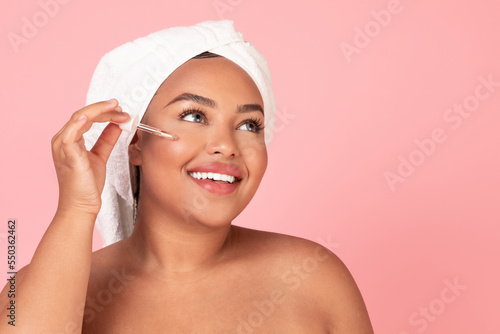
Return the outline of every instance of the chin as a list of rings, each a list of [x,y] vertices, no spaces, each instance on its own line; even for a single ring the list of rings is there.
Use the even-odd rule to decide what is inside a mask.
[[[237,212],[230,210],[222,212],[220,211],[216,212],[210,211],[198,212],[188,212],[184,213],[183,218],[186,223],[195,224],[203,226],[207,228],[216,229],[225,227],[231,224],[234,219],[240,214],[242,210],[238,210]]]

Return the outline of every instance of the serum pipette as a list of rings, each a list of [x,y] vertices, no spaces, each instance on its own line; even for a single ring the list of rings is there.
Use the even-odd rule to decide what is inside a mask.
[[[138,115],[137,117],[132,118],[128,121],[124,123],[116,123],[122,130],[133,133],[137,130],[141,130],[145,132],[149,133],[165,138],[167,138],[174,141],[178,139],[178,136],[175,135],[162,130],[139,122]]]

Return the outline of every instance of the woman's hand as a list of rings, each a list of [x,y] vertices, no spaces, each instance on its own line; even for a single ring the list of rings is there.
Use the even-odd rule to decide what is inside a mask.
[[[122,112],[115,99],[105,102],[100,102],[84,107],[73,114],[71,118],[52,139],[52,152],[60,189],[58,210],[38,246],[29,265],[16,280],[16,289],[24,293],[16,295],[15,303],[24,316],[20,321],[23,333],[66,333],[72,328],[71,332],[81,332],[84,309],[92,259],[92,239],[95,217],[99,211],[101,203],[101,194],[104,184],[107,160],[121,133],[121,129],[115,124],[110,123],[104,130],[92,149],[88,152],[84,145],[83,134],[91,128],[93,122],[126,122],[130,116]],[[7,307],[10,302],[5,291],[0,296],[0,312],[0,317],[5,320],[9,313]],[[2,320],[0,324],[0,333],[14,333],[15,329]],[[44,311],[50,309],[50,317]]]
[[[95,103],[87,106],[75,112],[71,118],[57,134],[52,138],[52,153],[59,184],[59,196],[58,213],[76,211],[98,215],[101,204],[101,195],[104,185],[107,160],[121,133],[121,129],[115,124],[108,124],[91,150],[87,151],[84,144],[83,134],[91,128],[93,122],[106,122],[110,121],[120,123],[129,120],[129,115],[122,112],[116,100],[112,100]]]

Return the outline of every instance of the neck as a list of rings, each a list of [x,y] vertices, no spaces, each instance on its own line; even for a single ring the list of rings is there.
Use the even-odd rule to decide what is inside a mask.
[[[223,258],[229,247],[233,230],[231,224],[215,227],[208,227],[195,222],[187,223],[181,219],[170,217],[140,214],[140,212],[149,212],[139,209],[133,233],[128,239],[128,245],[130,249],[137,257],[137,263],[147,271],[158,273],[188,273],[210,268]]]

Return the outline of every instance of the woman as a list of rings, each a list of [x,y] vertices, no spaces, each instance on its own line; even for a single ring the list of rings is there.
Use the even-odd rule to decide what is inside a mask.
[[[349,272],[334,254],[313,242],[293,237],[232,226],[231,222],[247,205],[257,190],[267,165],[266,144],[271,136],[263,127],[272,115],[273,99],[261,76],[242,60],[240,65],[220,54],[227,54],[216,47],[209,48],[179,65],[155,88],[153,98],[148,98],[141,122],[174,133],[179,140],[173,141],[144,132],[136,132],[127,143],[126,153],[137,174],[132,173],[136,200],[135,217],[127,214],[117,221],[133,219],[133,233],[96,252],[91,252],[92,232],[98,213],[108,204],[103,193],[113,188],[114,175],[117,171],[111,152],[120,138],[121,130],[118,125],[131,120],[115,99],[93,103],[77,111],[53,139],[53,154],[60,190],[58,209],[30,264],[19,272],[16,281],[18,291],[23,291],[15,301],[20,315],[18,326],[25,332],[48,333],[318,333],[373,333],[361,295]],[[109,122],[89,152],[85,149],[83,135],[96,122]],[[212,22],[214,29],[232,30],[232,24]],[[3,305],[8,305],[9,301],[5,288],[0,298]],[[1,325],[2,332],[14,331],[4,320]]]

